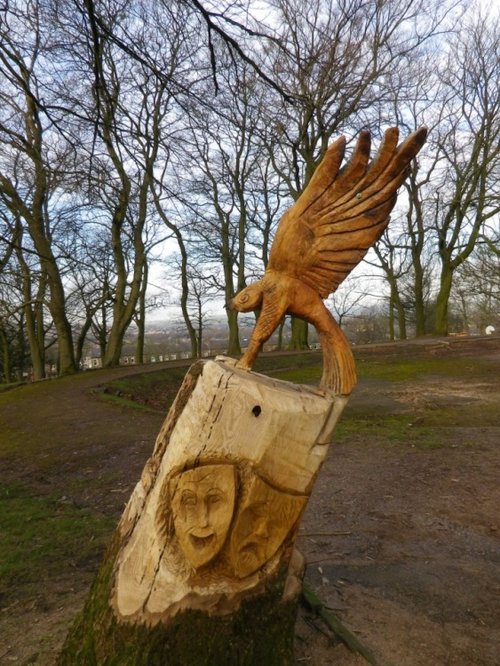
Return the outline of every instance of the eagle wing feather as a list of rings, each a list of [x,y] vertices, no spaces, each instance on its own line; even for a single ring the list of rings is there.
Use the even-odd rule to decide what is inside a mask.
[[[285,214],[280,222],[269,257],[268,270],[280,271],[298,279],[317,291],[323,299],[333,292],[362,259],[370,247],[378,240],[388,223],[390,213],[396,202],[398,189],[407,175],[410,163],[424,143],[427,135],[427,128],[421,128],[412,133],[398,146],[399,133],[396,127],[386,131],[376,157],[369,164],[371,141],[369,131],[361,131],[350,162],[341,168],[346,142],[344,136],[337,139],[329,148],[302,195]]]

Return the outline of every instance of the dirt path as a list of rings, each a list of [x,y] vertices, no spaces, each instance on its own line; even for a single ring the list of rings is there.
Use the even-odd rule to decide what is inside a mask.
[[[348,407],[354,424],[356,415],[372,409],[374,430],[348,429],[332,446],[302,524],[299,544],[308,561],[307,577],[325,604],[372,650],[381,666],[496,666],[500,659],[500,573],[499,538],[500,418],[466,425],[459,419],[440,431],[440,445],[425,447],[414,440],[411,428],[422,427],[419,419],[433,420],[430,406],[443,410],[459,407],[466,411],[474,404],[500,405],[500,377],[492,373],[481,383],[466,386],[459,376],[443,385],[443,381],[395,382],[361,381]],[[99,506],[103,513],[118,518],[150,452],[163,417],[158,413],[120,408],[102,401],[91,391],[100,385],[130,372],[144,372],[144,367],[85,373],[73,381],[61,380],[25,387],[22,402],[14,392],[0,404],[0,431],[11,434],[17,445],[0,460],[3,482],[21,482],[38,495],[58,495],[77,506]],[[57,578],[29,597],[0,596],[0,663],[51,665],[68,626],[82,604],[98,563],[93,561],[80,566],[67,565]],[[321,622],[302,609],[297,626],[297,663],[315,666],[356,666],[367,662],[329,634]],[[395,427],[408,429],[393,444],[377,425],[377,413],[394,415]],[[500,369],[500,345],[483,350]]]
[[[354,434],[331,448],[302,523],[300,546],[308,561],[307,576],[320,597],[373,652],[381,666],[498,666],[500,659],[500,343],[475,351],[496,369],[488,378],[473,384],[458,377],[445,381],[431,377],[424,381],[399,382],[361,381],[348,406],[354,415],[372,407],[375,423],[377,411],[407,417],[407,432],[433,418],[436,422],[451,409],[454,415],[439,432],[440,444],[428,450],[410,441],[392,445],[375,434],[370,438]],[[306,645],[311,632],[303,618],[297,632],[305,639],[299,648],[307,663],[316,666],[353,666],[366,661],[313,636],[313,646]],[[459,341],[457,348],[431,352],[449,354],[460,368],[461,358],[472,350]],[[475,406],[487,407],[497,416],[485,423],[473,416]]]
[[[14,452],[2,461],[3,479],[26,481],[31,488],[39,486],[39,491],[49,493],[59,490],[67,495],[66,483],[70,480],[73,487],[76,479],[90,476],[115,477],[116,488],[123,488],[123,494],[132,489],[152,448],[163,419],[162,414],[144,410],[126,409],[100,400],[96,392],[101,387],[121,377],[160,370],[168,364],[157,364],[153,366],[122,367],[109,370],[91,371],[69,379],[47,380],[24,388],[21,402],[15,400],[3,407],[0,416],[0,427],[6,431],[15,430],[19,441],[29,448],[29,456]],[[123,502],[110,496],[109,489],[103,484],[101,497],[96,494],[93,486],[74,496],[75,501],[84,506],[90,501],[102,504],[104,510],[119,511]]]

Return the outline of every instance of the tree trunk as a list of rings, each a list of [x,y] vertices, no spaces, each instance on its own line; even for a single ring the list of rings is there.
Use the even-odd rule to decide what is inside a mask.
[[[87,337],[87,335],[92,325],[92,317],[87,307],[87,310],[84,322],[79,332],[75,342],[75,362],[77,367],[80,368],[82,363],[83,350]]]
[[[83,611],[70,631],[58,661],[60,666],[97,665],[244,666],[286,666],[294,664],[293,647],[294,627],[298,598],[302,586],[303,560],[294,545],[300,519],[309,498],[315,478],[326,455],[331,434],[347,400],[310,387],[300,387],[236,369],[232,358],[199,362],[191,367],[159,434],[156,445],[125,510]]]
[[[284,329],[286,321],[286,315],[282,320],[279,326],[278,331],[278,337],[277,348],[279,351],[283,350],[283,341]]]
[[[142,262],[146,260],[143,254],[140,260],[137,258],[137,254],[142,251],[136,245],[135,249],[136,255],[134,259],[134,275],[127,294],[127,274],[123,265],[117,271],[118,276],[117,283],[117,292],[113,309],[113,318],[110,329],[103,360],[103,367],[115,367],[119,365],[122,352],[124,337],[133,318],[140,295],[142,282]]]
[[[448,336],[448,307],[452,284],[453,273],[452,269],[443,264],[441,272],[440,286],[436,301],[435,313],[434,332],[437,335],[444,336]]]
[[[466,334],[470,336],[470,327],[468,311],[468,305],[464,291],[459,291],[459,297],[461,308],[463,323],[463,327]]]
[[[309,349],[308,338],[308,326],[307,322],[297,317],[293,316],[291,318],[291,338],[288,347],[291,350],[305,350]]]
[[[204,330],[203,323],[204,325],[203,318],[202,303],[200,297],[197,304],[197,340],[196,353],[195,358],[203,358],[203,334]]]
[[[26,340],[24,333],[24,319],[23,315],[21,315],[16,335],[18,355],[17,374],[17,380],[22,381],[24,377],[24,373],[26,366],[26,360],[28,355],[27,351]]]
[[[238,312],[234,310],[228,308],[226,312],[227,312],[228,327],[228,343],[227,354],[230,356],[239,356],[241,353],[241,348],[239,338],[238,319]]]
[[[407,340],[406,321],[406,313],[403,304],[402,304],[398,293],[396,300],[396,305],[398,317],[398,321],[399,337],[400,340]]]
[[[407,338],[406,325],[406,315],[403,303],[402,303],[396,277],[387,270],[386,273],[386,278],[390,286],[390,309],[392,318],[392,322],[389,327],[393,326],[390,332],[392,336],[390,340],[394,340],[395,331],[394,330],[394,309],[397,313],[398,331],[399,339],[404,340]]]
[[[62,376],[75,373],[78,369],[75,361],[74,348],[71,329],[68,322],[62,319],[53,322],[58,332],[58,374]]]
[[[389,299],[388,317],[389,335],[389,339],[394,342],[395,339],[395,323],[394,312],[395,306],[392,295],[391,295]]]
[[[31,305],[27,304],[24,308],[26,327],[26,334],[28,341],[30,352],[33,376],[33,380],[39,380],[45,378],[45,357],[43,327],[43,313],[42,309],[36,305],[33,309]]]
[[[102,359],[103,367],[109,368],[119,366],[122,350],[123,340],[125,329],[123,330],[117,326],[112,325],[110,329],[109,336],[106,342],[105,350]]]
[[[415,333],[416,337],[423,337],[426,333],[426,317],[424,297],[424,276],[421,264],[414,261],[414,269],[415,273],[414,286],[415,310]]]
[[[143,280],[141,286],[135,322],[138,330],[137,332],[136,351],[135,356],[137,364],[144,364],[145,333],[146,315],[146,302],[148,279],[148,265],[145,261],[143,271]]]
[[[2,325],[0,325],[0,341],[2,361],[3,379],[6,383],[10,383],[12,380],[11,370],[10,353],[10,347],[7,335]]]
[[[33,215],[34,220],[30,226],[30,232],[37,250],[41,257],[41,266],[46,278],[49,293],[48,306],[57,335],[58,363],[58,371],[60,375],[74,374],[77,370],[75,360],[74,349],[71,326],[67,318],[66,303],[63,281],[51,246],[43,232],[43,222],[39,220],[37,215]]]
[[[145,334],[145,320],[143,317],[142,306],[140,306],[141,314],[136,318],[136,324],[138,329],[137,333],[136,346],[135,357],[136,363],[140,364],[144,363]]]
[[[33,297],[32,291],[33,285],[32,274],[22,252],[21,246],[19,246],[16,253],[20,267],[20,274],[23,297],[25,303],[23,309],[26,335],[30,351],[32,370],[32,375],[34,380],[39,380],[45,378],[45,343],[43,313],[43,308],[42,304],[45,298],[46,286],[46,281],[43,270],[40,275],[36,297]]]

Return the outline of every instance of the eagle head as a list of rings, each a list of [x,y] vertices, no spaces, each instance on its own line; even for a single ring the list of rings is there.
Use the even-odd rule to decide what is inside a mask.
[[[229,309],[233,309],[239,312],[249,312],[260,308],[263,296],[263,289],[260,281],[250,285],[238,293],[234,298],[229,301],[228,305]]]

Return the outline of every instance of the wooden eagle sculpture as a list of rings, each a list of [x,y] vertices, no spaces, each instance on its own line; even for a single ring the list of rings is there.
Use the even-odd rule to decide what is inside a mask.
[[[389,222],[389,215],[396,202],[398,189],[408,173],[410,163],[426,141],[427,129],[423,127],[410,134],[398,147],[399,132],[397,128],[387,129],[376,157],[369,164],[371,139],[369,131],[361,131],[350,161],[341,169],[346,143],[345,137],[340,137],[330,146],[306,188],[295,203],[285,213],[280,221],[263,278],[242,290],[229,302],[229,307],[241,312],[261,310],[248,346],[237,367],[250,370],[263,344],[272,334],[287,313],[301,317],[316,327],[323,351],[323,372],[320,387],[339,395],[348,395],[356,382],[355,364],[350,346],[344,334],[323,302],[342,282],[380,237]]]

